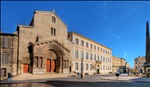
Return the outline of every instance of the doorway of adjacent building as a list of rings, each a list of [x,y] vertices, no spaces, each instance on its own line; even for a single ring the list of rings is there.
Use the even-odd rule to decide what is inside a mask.
[[[29,65],[28,64],[24,64],[24,73],[29,73]]]
[[[51,62],[49,58],[46,62],[47,72],[51,72]]]
[[[69,71],[71,74],[71,66],[69,66]]]

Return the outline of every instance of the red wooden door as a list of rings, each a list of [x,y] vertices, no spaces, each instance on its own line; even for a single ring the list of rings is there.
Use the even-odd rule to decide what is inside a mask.
[[[28,73],[29,69],[29,65],[28,64],[24,64],[24,73]]]
[[[47,60],[46,62],[47,72],[50,72],[50,60]]]
[[[56,72],[56,61],[54,60],[52,60],[52,72]]]

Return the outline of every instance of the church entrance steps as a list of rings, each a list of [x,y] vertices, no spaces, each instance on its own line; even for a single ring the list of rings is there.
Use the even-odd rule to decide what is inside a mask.
[[[69,74],[55,73],[49,73],[40,75],[36,75],[29,73],[23,73],[21,74],[20,74],[16,76],[13,77],[12,80],[34,80],[35,78],[35,80],[39,79],[43,79],[54,78],[59,78],[71,76],[76,76],[73,74]]]

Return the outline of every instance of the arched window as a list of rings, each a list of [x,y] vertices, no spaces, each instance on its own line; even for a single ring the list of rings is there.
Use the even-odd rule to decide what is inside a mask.
[[[1,59],[2,57],[1,62],[3,64],[8,64],[8,53],[2,53],[2,55]]]
[[[8,37],[3,37],[2,40],[2,47],[7,48],[8,48],[8,45],[9,41]]]
[[[53,15],[52,17],[52,22],[55,23],[56,23],[56,19]]]

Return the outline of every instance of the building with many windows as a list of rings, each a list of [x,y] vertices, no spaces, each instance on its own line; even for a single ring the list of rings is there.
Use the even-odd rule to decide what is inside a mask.
[[[144,70],[144,66],[143,66],[145,62],[146,59],[145,56],[140,56],[134,59],[134,69],[135,71],[133,72],[138,72],[142,73]]]
[[[80,72],[81,70],[81,60],[83,57],[83,67],[84,73],[87,73],[92,74],[97,72],[98,73],[107,73],[112,71],[112,50],[109,48],[83,36],[74,32],[72,32],[68,33],[67,26],[59,17],[55,12],[55,11],[50,12],[42,11],[35,11],[33,17],[29,26],[25,25],[18,25],[16,31],[12,34],[0,33],[1,40],[1,76],[2,76],[6,78],[8,72],[12,73],[14,75],[25,73],[39,74],[43,74],[51,72],[60,73],[69,73],[74,71],[76,72]]]
[[[72,69],[73,71],[77,72],[81,72],[81,68],[83,67],[83,72],[86,73],[92,74],[95,73],[108,74],[106,73],[112,72],[112,50],[109,48],[92,40],[85,37],[79,34],[74,32],[70,32],[69,35],[69,39],[74,43],[73,46],[73,65],[74,65]],[[81,62],[83,58],[83,64],[81,67]]]
[[[1,48],[0,46],[1,50],[0,48],[1,59],[0,57],[1,65],[1,76],[2,78],[7,76],[7,72],[12,72],[14,73],[12,74],[16,74],[17,70],[16,72],[17,69],[17,54],[18,44],[16,43],[18,40],[18,35],[5,33],[1,33],[0,36],[1,44],[0,42]],[[14,70],[15,72],[13,72]]]

